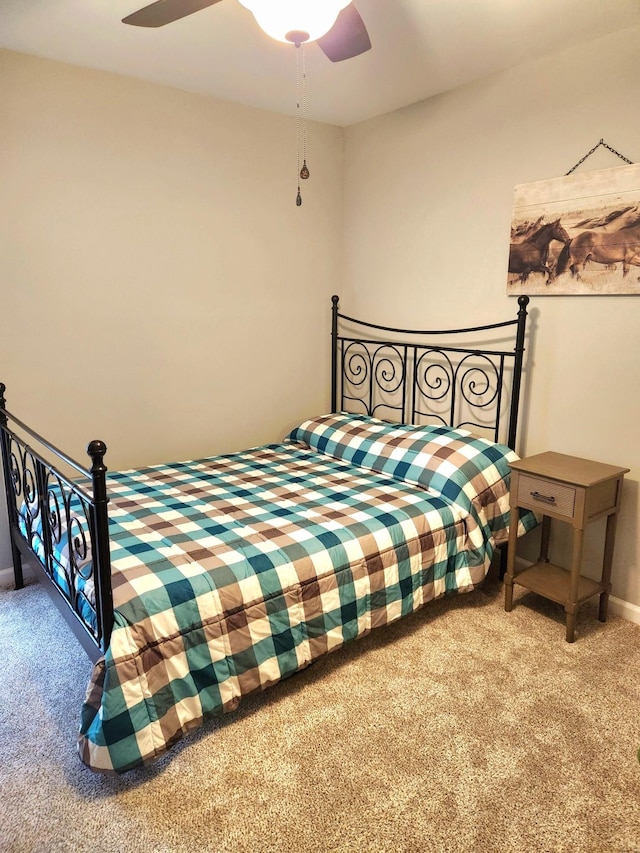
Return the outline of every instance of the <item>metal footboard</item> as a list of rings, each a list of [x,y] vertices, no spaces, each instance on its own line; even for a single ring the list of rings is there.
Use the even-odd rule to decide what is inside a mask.
[[[106,467],[103,460],[107,447],[102,441],[92,441],[86,449],[93,463],[89,469],[85,468],[42,437],[6,409],[5,385],[0,382],[0,441],[9,520],[12,556],[16,589],[23,586],[23,556],[37,566],[54,601],[91,658],[95,660],[105,651],[109,643],[113,621],[108,515],[107,510]]]

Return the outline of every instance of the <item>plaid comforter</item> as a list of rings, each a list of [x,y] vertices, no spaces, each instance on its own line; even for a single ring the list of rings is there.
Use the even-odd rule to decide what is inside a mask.
[[[115,623],[109,650],[95,666],[82,713],[79,749],[82,760],[97,772],[122,772],[149,762],[210,715],[234,710],[243,696],[283,679],[351,640],[411,612],[438,596],[471,590],[484,578],[496,543],[506,540],[508,517],[508,461],[516,456],[506,448],[451,429],[402,427],[351,415],[332,415],[302,424],[284,443],[208,459],[110,475],[110,517]],[[524,514],[522,530],[536,521]]]

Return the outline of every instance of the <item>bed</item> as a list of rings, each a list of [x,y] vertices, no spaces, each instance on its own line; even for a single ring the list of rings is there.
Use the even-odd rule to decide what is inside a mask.
[[[107,472],[103,441],[89,443],[90,467],[86,469],[6,409],[5,386],[0,384],[0,429],[16,588],[23,585],[22,556],[34,558],[42,580],[95,664],[80,721],[79,755],[93,771],[118,774],[150,763],[209,716],[235,710],[242,698],[292,675],[325,654],[444,595],[470,591],[483,581],[495,553],[509,538],[509,462],[514,459],[525,340],[528,297],[519,297],[516,318],[488,325],[449,330],[413,331],[364,322],[343,314],[334,295],[331,314],[332,376],[330,412],[303,420],[280,442],[231,454],[119,472]],[[532,514],[521,515],[519,534],[536,525]]]

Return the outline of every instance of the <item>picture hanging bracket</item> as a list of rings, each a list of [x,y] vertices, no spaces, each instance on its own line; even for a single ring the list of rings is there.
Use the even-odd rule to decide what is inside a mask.
[[[629,164],[633,164],[633,162],[609,145],[601,138],[600,141],[576,163],[565,175],[569,175],[601,146],[607,149],[612,153],[624,161]]]

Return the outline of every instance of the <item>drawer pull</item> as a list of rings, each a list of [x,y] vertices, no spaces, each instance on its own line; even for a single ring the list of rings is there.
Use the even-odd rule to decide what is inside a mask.
[[[535,500],[541,501],[550,504],[555,504],[557,498],[554,496],[545,495],[537,491],[531,491],[530,493],[531,497]]]

